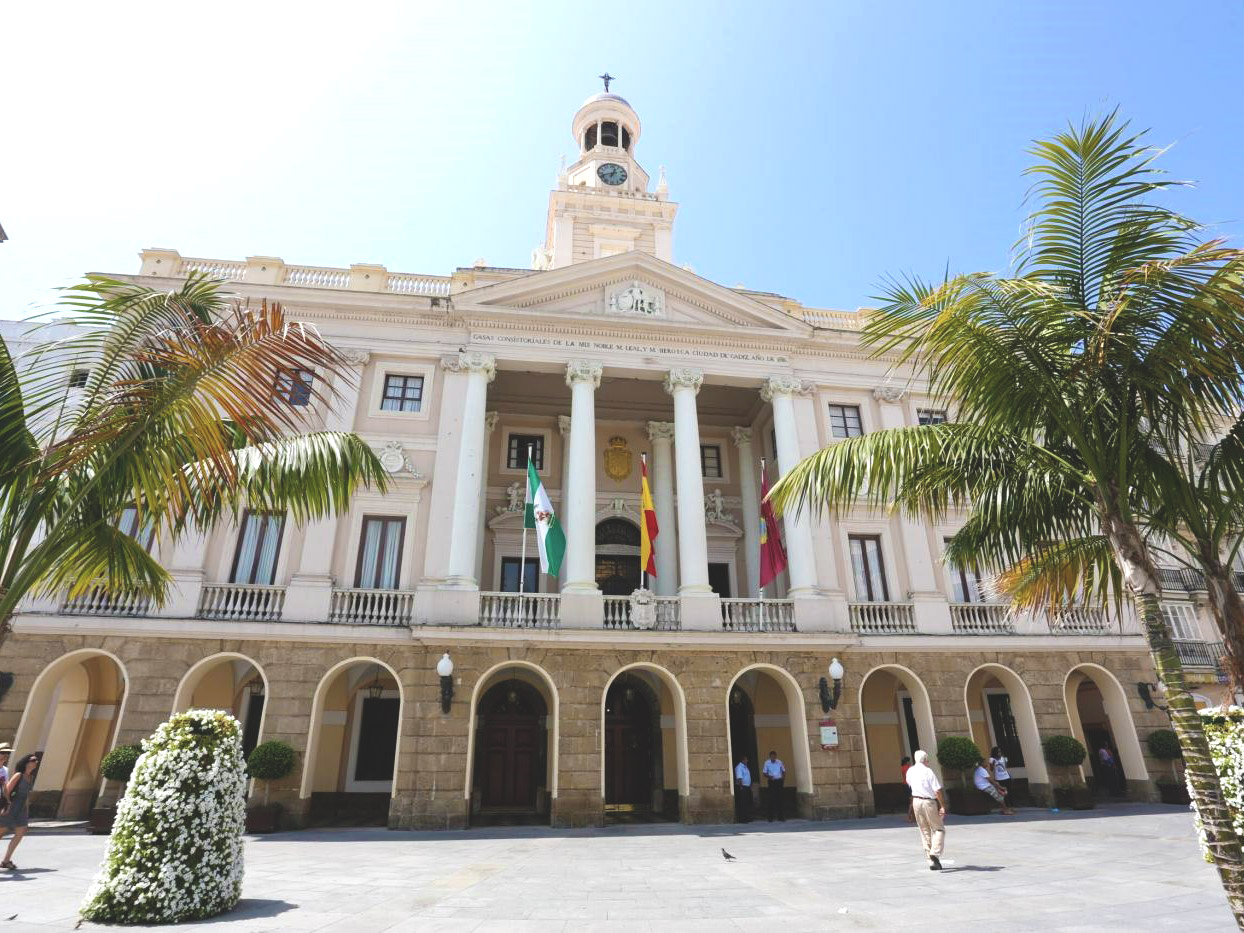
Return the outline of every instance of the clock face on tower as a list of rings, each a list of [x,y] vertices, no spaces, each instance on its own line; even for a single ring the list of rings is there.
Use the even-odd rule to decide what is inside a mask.
[[[599,166],[597,171],[598,177],[606,184],[614,186],[620,185],[626,181],[627,175],[626,169],[622,166],[614,163],[606,163]]]

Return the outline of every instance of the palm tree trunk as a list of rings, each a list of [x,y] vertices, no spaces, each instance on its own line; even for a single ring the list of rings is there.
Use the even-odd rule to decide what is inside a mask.
[[[1225,661],[1231,689],[1236,690],[1244,689],[1244,603],[1235,587],[1232,573],[1212,551],[1200,554],[1198,558],[1204,572],[1210,607],[1223,638],[1226,651]]]
[[[1244,856],[1210,751],[1199,712],[1185,687],[1183,671],[1160,608],[1160,585],[1155,568],[1136,525],[1107,514],[1103,523],[1143,625],[1155,669],[1165,686],[1170,718],[1183,750],[1185,767],[1192,798],[1203,827],[1205,843],[1217,869],[1230,906],[1240,929],[1244,931]]]

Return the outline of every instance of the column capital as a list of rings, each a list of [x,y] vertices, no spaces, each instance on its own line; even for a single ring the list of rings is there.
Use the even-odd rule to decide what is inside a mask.
[[[731,431],[731,437],[736,446],[740,447],[751,444],[753,433],[751,428],[740,426],[734,426]]]
[[[567,363],[565,379],[568,386],[572,387],[578,383],[590,383],[593,389],[599,388],[603,367],[599,362],[587,360],[580,360]]]
[[[562,436],[568,435],[571,429],[571,417],[566,415],[558,415],[558,425],[559,431]]]
[[[441,367],[447,371],[463,373],[482,373],[488,383],[494,380],[496,372],[496,364],[495,357],[490,354],[477,351],[461,351],[455,356],[446,356],[441,358],[440,363]]]
[[[906,394],[906,389],[902,387],[890,384],[874,387],[872,395],[876,401],[890,403],[898,403],[902,401]]]
[[[771,402],[775,397],[784,396],[810,396],[812,391],[810,384],[792,375],[776,375],[768,378],[760,389],[760,395],[765,402]]]
[[[672,395],[676,388],[689,388],[698,394],[704,379],[703,371],[695,368],[684,367],[670,370],[667,374],[663,383],[665,391]]]
[[[495,411],[490,412],[486,412],[484,422],[486,434],[491,434],[495,429],[499,421],[499,413]]]
[[[338,354],[342,361],[349,367],[362,368],[366,366],[370,359],[370,354],[368,351],[351,348],[338,348]]]
[[[671,422],[660,422],[650,421],[647,425],[647,431],[648,437],[651,442],[664,441],[672,441],[675,436],[675,425]]]

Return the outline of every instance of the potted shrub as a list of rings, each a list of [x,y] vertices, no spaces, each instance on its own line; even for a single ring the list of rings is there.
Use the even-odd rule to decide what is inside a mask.
[[[1177,762],[1182,760],[1182,751],[1176,733],[1171,730],[1158,730],[1149,734],[1147,741],[1149,751],[1153,758],[1170,762],[1171,774],[1168,778],[1164,776],[1156,781],[1163,803],[1175,804],[1187,806],[1190,802],[1186,784],[1178,769]]]
[[[947,777],[952,773],[958,773],[960,786],[952,787],[948,786],[946,790],[947,801],[951,812],[962,815],[978,815],[990,812],[990,798],[976,790],[970,776],[982,756],[979,748],[971,738],[960,736],[948,736],[938,743],[936,756]]]
[[[252,833],[270,833],[276,830],[281,805],[269,804],[270,782],[284,779],[293,771],[297,754],[289,744],[274,739],[257,745],[247,760],[247,769],[249,776],[262,782],[264,787],[264,801],[262,805],[252,807],[247,811],[246,830]]]
[[[114,748],[105,755],[100,766],[100,774],[105,779],[118,782],[122,785],[116,799],[124,795],[126,786],[142,752],[141,745],[122,745]],[[116,809],[115,804],[111,806],[100,806],[92,809],[89,818],[89,832],[93,834],[109,834],[112,830]]]
[[[1063,779],[1060,783],[1056,783],[1054,790],[1055,805],[1060,808],[1082,810],[1093,809],[1094,803],[1090,791],[1082,781],[1076,769],[1081,765],[1087,756],[1087,751],[1083,745],[1073,737],[1064,735],[1055,735],[1044,739],[1043,748],[1046,760],[1057,769],[1056,774]]]

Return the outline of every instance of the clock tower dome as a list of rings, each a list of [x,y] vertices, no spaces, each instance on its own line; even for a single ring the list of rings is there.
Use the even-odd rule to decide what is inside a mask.
[[[533,252],[533,269],[552,269],[637,249],[672,263],[672,227],[678,205],[668,200],[663,171],[655,191],[648,191],[650,177],[634,158],[641,131],[639,116],[625,99],[608,91],[608,80],[614,80],[606,75],[606,91],[588,98],[572,118],[572,133],[580,152],[576,161],[559,172],[557,188],[550,194],[545,243]]]

